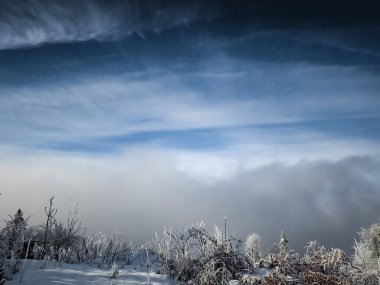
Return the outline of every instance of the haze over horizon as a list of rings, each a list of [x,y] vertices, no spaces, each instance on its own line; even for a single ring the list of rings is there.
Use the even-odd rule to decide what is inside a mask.
[[[57,208],[64,217],[73,201],[78,201],[81,209],[80,219],[89,232],[121,232],[134,241],[148,241],[166,225],[181,228],[203,220],[210,226],[223,224],[224,215],[228,217],[230,231],[243,240],[252,231],[260,234],[268,247],[278,240],[281,229],[286,232],[292,248],[300,250],[311,239],[327,245],[350,250],[356,233],[361,228],[377,222],[380,216],[380,30],[379,5],[371,1],[273,1],[120,1],[69,1],[15,0],[0,2],[0,193],[0,218],[6,218],[20,207],[35,225],[41,223],[49,197],[54,196]]]

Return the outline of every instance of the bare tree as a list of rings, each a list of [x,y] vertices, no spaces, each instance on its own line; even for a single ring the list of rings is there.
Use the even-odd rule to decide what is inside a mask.
[[[44,254],[46,254],[48,241],[48,236],[49,232],[51,234],[53,224],[56,222],[55,215],[57,214],[58,210],[59,209],[54,208],[53,205],[54,196],[52,196],[49,200],[49,206],[47,207],[45,207],[45,213],[47,217],[46,222],[44,226],[44,244],[43,246],[44,250]]]
[[[79,209],[79,205],[77,202],[69,212],[66,223],[66,225],[61,222],[54,221],[51,228],[51,244],[54,251],[54,258],[58,260],[60,254],[64,259],[68,252],[75,253],[76,249],[76,241],[79,241],[80,233],[82,229],[81,224],[78,217]],[[80,259],[78,255],[74,259]],[[71,260],[72,263],[72,257]]]

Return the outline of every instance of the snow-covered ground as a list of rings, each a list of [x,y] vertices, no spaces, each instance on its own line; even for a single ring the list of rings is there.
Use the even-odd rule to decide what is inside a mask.
[[[26,265],[21,284],[30,285],[50,285],[65,284],[80,285],[84,284],[99,285],[106,285],[111,284],[115,285],[124,284],[147,284],[147,280],[148,280],[146,271],[132,268],[119,269],[119,277],[116,279],[110,279],[110,269],[106,269],[94,267],[84,264],[63,264],[59,267],[58,264],[50,264],[46,269],[40,269],[41,262],[28,260]],[[167,276],[150,273],[150,284],[155,285],[172,285],[176,283],[172,280],[170,280]],[[13,280],[5,282],[8,285],[20,284],[20,280],[21,274],[19,273],[13,277]]]

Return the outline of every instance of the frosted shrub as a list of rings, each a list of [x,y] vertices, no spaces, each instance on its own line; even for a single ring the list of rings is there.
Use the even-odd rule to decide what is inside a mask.
[[[6,258],[6,244],[5,239],[1,233],[0,234],[0,268],[3,265]]]
[[[85,255],[84,259],[88,262],[90,266],[92,266],[96,264],[100,267],[100,260],[98,260],[102,257],[107,244],[107,238],[103,233],[99,232],[99,233],[87,238],[83,241],[85,249]]]
[[[177,284],[192,282],[191,284],[202,284],[213,285],[228,284],[229,281],[236,277],[240,269],[243,265],[243,255],[239,254],[240,241],[233,238],[226,238],[226,233],[223,234],[217,227],[214,233],[210,233],[206,231],[205,224],[201,222],[192,225],[189,229],[181,230],[165,230],[161,237],[156,235],[155,241],[158,264],[158,270],[162,273],[166,273],[175,278]]]
[[[54,249],[52,245],[46,252],[45,250],[45,254],[43,258],[42,262],[40,266],[41,269],[43,269],[47,268],[50,261],[54,261]]]
[[[196,284],[203,285],[215,284],[216,285],[227,285],[233,278],[233,276],[229,269],[227,264],[221,259],[211,259],[198,274],[196,278]]]
[[[218,244],[216,240],[212,252],[208,251],[209,255],[201,256],[197,262],[201,263],[200,264],[200,271],[196,275],[195,280],[195,284],[204,285],[211,285],[228,284],[234,278],[236,278],[237,274],[243,265],[241,256],[237,249],[239,245],[234,249],[232,245],[232,240],[224,240],[222,244]]]
[[[119,256],[124,249],[125,247],[125,243],[121,234],[115,234],[108,238],[107,239],[104,250],[102,253],[102,263],[109,267],[111,266],[111,264],[119,259]]]
[[[43,246],[36,243],[33,246],[32,250],[32,254],[34,259],[42,259],[44,255],[44,248]]]
[[[156,231],[154,242],[157,261],[157,273],[168,273],[169,275],[173,275],[170,271],[171,269],[172,257],[174,254],[174,246],[172,236],[172,229],[167,229],[166,226],[161,236],[159,236]]]
[[[355,251],[354,259],[354,263],[359,266],[365,270],[380,270],[379,264],[380,258],[380,224],[375,224],[367,228],[362,228],[359,233],[359,241],[355,241],[354,249]]]
[[[109,278],[113,279],[116,279],[119,275],[119,269],[116,263],[114,262],[111,268],[111,277]]]
[[[4,276],[5,278],[4,274],[4,272],[5,274],[4,269],[0,268],[0,285],[4,285],[5,283],[5,281]]]

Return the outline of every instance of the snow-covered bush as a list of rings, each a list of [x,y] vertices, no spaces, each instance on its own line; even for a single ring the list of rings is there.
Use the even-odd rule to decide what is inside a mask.
[[[131,242],[127,242],[121,234],[116,233],[109,237],[104,234],[100,232],[92,236],[86,237],[82,237],[80,242],[76,243],[75,255],[79,256],[81,262],[85,262],[92,266],[96,265],[100,267],[104,266],[110,268],[115,261],[121,261],[123,265],[129,264],[130,257],[134,251]]]
[[[91,266],[96,265],[101,266],[101,258],[106,247],[108,239],[107,238],[103,233],[100,232],[96,234],[83,239],[84,256],[84,260]]]
[[[228,276],[230,275],[234,277],[237,272],[239,267],[243,264],[244,255],[239,252],[241,241],[231,237],[227,238],[226,233],[222,234],[216,226],[213,233],[208,233],[205,229],[205,227],[193,227],[190,229],[196,245],[198,245],[197,251],[198,263],[199,267],[198,271],[205,272],[205,268],[211,269],[215,267],[215,271],[225,271],[218,266],[225,266],[225,269],[230,273],[223,276]]]
[[[6,282],[5,277],[4,275],[5,273],[4,269],[0,267],[0,285],[5,285],[5,280]]]
[[[239,249],[241,241],[237,240],[232,237],[226,238],[216,226],[215,232],[211,233],[207,232],[205,225],[202,221],[201,223],[194,224],[189,229],[179,230],[166,229],[161,237],[156,235],[155,242],[158,267],[161,272],[168,274],[176,279],[177,282],[193,282],[193,284],[227,284],[230,280],[236,276],[243,264],[244,255],[239,253]]]
[[[305,248],[306,250],[304,257],[303,256],[304,266],[309,270],[315,272],[322,272],[330,274],[343,275],[348,273],[346,271],[352,268],[351,260],[343,250],[336,248],[327,249],[315,241],[310,241]]]
[[[359,266],[364,270],[380,270],[380,224],[378,223],[366,228],[362,228],[358,234],[359,236],[359,240],[355,241],[354,250],[355,250],[354,257],[354,263]]]
[[[112,279],[116,279],[119,275],[119,270],[118,265],[114,262],[111,268],[111,270],[110,274],[111,274],[110,278]]]
[[[106,266],[110,267],[112,263],[113,263],[119,259],[119,255],[124,251],[126,244],[121,234],[115,234],[108,238],[107,237],[106,245],[103,252],[102,253],[102,263]]]
[[[259,265],[261,267],[269,269],[266,273],[264,284],[277,284],[280,282],[284,283],[284,284],[290,280],[298,279],[302,276],[303,270],[303,266],[302,261],[300,255],[296,252],[292,250],[288,250],[288,240],[287,240],[284,232],[281,232],[280,239],[279,243],[274,245],[274,247],[270,250],[268,255],[265,260],[261,260]]]
[[[318,243],[316,242],[318,241],[310,241],[305,247],[305,253],[303,259],[307,269],[316,272],[324,269],[323,268],[323,267],[326,262],[328,253],[326,248],[322,245]]]
[[[195,263],[201,254],[201,246],[207,241],[203,240],[198,240],[199,235],[196,234],[205,232],[205,226],[203,222],[193,225],[190,229],[176,230],[166,228],[160,237],[157,233],[154,242],[154,250],[157,260],[157,271],[161,273],[165,273],[176,279],[179,282],[184,282],[193,278],[198,270],[197,268],[198,264]]]
[[[276,273],[277,272],[279,277],[284,281],[287,277],[298,278],[302,275],[302,270],[301,259],[298,253],[296,252],[291,250],[284,255],[280,255],[278,259],[278,265],[275,269]]]
[[[377,272],[373,270],[363,272],[359,270],[354,270],[355,271],[352,271],[350,277],[349,275],[350,284],[355,285],[378,285],[379,283],[377,275]]]
[[[233,279],[233,275],[230,270],[227,263],[221,258],[211,258],[204,266],[201,271],[197,275],[195,280],[195,284],[203,285],[214,284],[226,285]]]
[[[373,256],[373,252],[371,248],[371,242],[367,240],[361,240],[359,241],[355,240],[354,247],[354,256],[353,261],[355,265],[359,266],[364,270],[368,270],[372,269],[376,267],[375,259]]]
[[[79,263],[81,262],[80,257],[78,251],[73,244],[73,247],[70,247],[66,249],[64,248],[59,249],[58,254],[58,262],[61,263],[71,263],[71,264],[75,263]]]
[[[52,246],[48,249],[44,249],[44,252],[43,259],[40,266],[41,269],[47,268],[50,262],[53,261],[54,261],[54,248]]]
[[[242,285],[256,285],[263,284],[263,278],[259,276],[244,274],[240,280]]]
[[[5,235],[4,235],[3,231],[0,231],[0,268],[2,267],[4,263],[7,256],[6,251],[7,253],[7,248]]]
[[[32,247],[32,254],[34,259],[39,259],[37,260],[43,259],[44,253],[44,247],[36,242],[35,242],[33,246]]]

